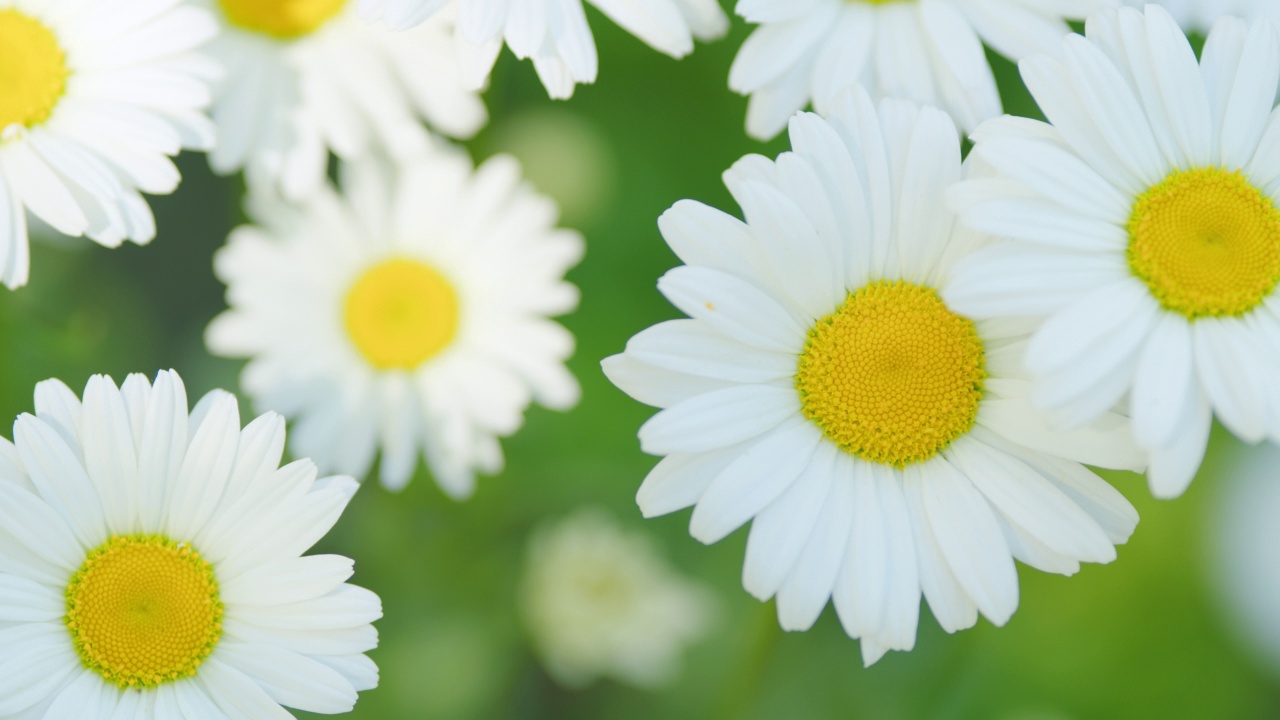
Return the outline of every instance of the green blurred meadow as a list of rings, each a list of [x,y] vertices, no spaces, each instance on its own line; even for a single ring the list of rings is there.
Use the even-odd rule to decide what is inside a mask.
[[[504,55],[486,97],[494,120],[468,147],[477,160],[502,151],[520,157],[533,184],[563,203],[563,223],[585,233],[588,257],[569,277],[583,291],[580,309],[562,321],[579,339],[570,367],[584,386],[583,403],[569,414],[531,409],[524,429],[505,443],[507,471],[481,481],[476,497],[462,504],[446,499],[423,468],[401,495],[369,482],[317,550],[356,558],[355,582],[379,593],[384,603],[380,648],[371,653],[383,673],[380,688],[363,694],[352,718],[711,718],[825,718],[955,720],[1280,719],[1280,684],[1232,641],[1208,580],[1207,517],[1216,500],[1214,470],[1232,441],[1219,432],[1198,482],[1177,502],[1153,502],[1141,477],[1119,473],[1109,477],[1143,514],[1137,533],[1110,566],[1088,566],[1070,580],[1021,568],[1022,606],[1004,629],[981,620],[977,628],[949,637],[923,608],[917,647],[864,670],[856,642],[845,636],[830,608],[809,633],[787,634],[778,629],[772,604],[759,604],[740,587],[746,529],[709,548],[687,536],[688,511],[645,522],[633,502],[636,489],[655,460],[640,454],[635,430],[652,412],[610,386],[598,365],[642,328],[677,314],[656,292],[655,279],[677,263],[657,232],[656,217],[682,197],[737,212],[719,176],[744,153],[778,154],[787,142],[755,143],[742,131],[746,101],[727,90],[728,65],[748,30],[739,18],[728,37],[678,62],[654,52],[588,9],[600,51],[600,81],[566,102],[549,102],[528,64]],[[84,241],[35,242],[31,285],[1,298],[0,418],[30,411],[32,387],[41,379],[57,376],[79,391],[91,373],[127,374],[173,367],[183,375],[192,400],[215,386],[235,390],[241,363],[209,357],[202,343],[203,327],[223,308],[222,287],[211,273],[211,255],[241,220],[239,180],[212,177],[202,156],[181,158],[184,182],[176,196],[154,199],[160,234],[151,247],[108,251]],[[521,625],[516,598],[526,539],[535,527],[585,505],[605,507],[626,527],[649,534],[679,571],[710,586],[717,598],[716,624],[707,639],[691,648],[677,683],[656,693],[603,681],[583,691],[561,690],[538,666]],[[1012,65],[994,58],[1009,112],[1036,112]]]

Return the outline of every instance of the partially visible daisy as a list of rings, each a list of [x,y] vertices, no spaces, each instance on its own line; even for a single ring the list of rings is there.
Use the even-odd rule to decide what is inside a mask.
[[[562,277],[582,257],[583,241],[575,232],[555,228],[557,207],[522,183],[518,165],[508,157],[493,158],[475,170],[465,155],[440,153],[418,158],[394,178],[376,163],[345,166],[342,196],[326,185],[301,207],[260,195],[250,209],[259,225],[239,228],[216,257],[215,272],[227,284],[229,309],[211,323],[206,342],[214,354],[250,358],[241,385],[258,405],[296,419],[292,437],[297,454],[315,458],[322,468],[363,477],[381,448],[380,477],[389,488],[402,488],[412,475],[422,452],[439,485],[454,498],[473,492],[476,472],[497,473],[504,464],[498,438],[516,432],[531,401],[562,410],[577,404],[580,389],[563,364],[574,348],[573,336],[549,318],[576,308],[579,292]]]
[[[1251,21],[1264,16],[1276,21],[1280,20],[1280,4],[1273,0],[1128,0],[1127,4],[1140,7],[1148,3],[1158,4],[1166,9],[1185,30],[1206,33],[1219,18],[1228,15]]]
[[[353,0],[196,0],[212,6],[224,29],[209,51],[225,68],[225,79],[217,86],[212,114],[219,131],[219,142],[209,157],[214,170],[225,175],[244,168],[251,182],[275,185],[289,198],[298,201],[316,190],[323,182],[331,152],[348,161],[376,152],[395,158],[413,157],[431,142],[422,120],[441,133],[458,138],[471,137],[488,119],[481,98],[462,86],[452,39],[452,15],[447,13],[407,33],[393,33],[360,20]]]
[[[624,531],[609,515],[597,509],[585,509],[537,531],[530,540],[520,591],[521,611],[536,650],[549,674],[566,687],[585,687],[603,676],[641,687],[654,687],[669,683],[679,674],[683,649],[707,634],[712,616],[713,599],[708,589],[684,578],[666,563],[652,541],[642,534]]]
[[[1065,428],[1089,422],[1122,401],[1129,406],[1136,441],[1150,456],[1149,484],[1156,496],[1180,496],[1194,476],[1204,454],[1213,415],[1247,443],[1280,436],[1280,213],[1280,115],[1271,112],[1280,74],[1280,44],[1271,23],[1224,18],[1213,26],[1200,61],[1168,12],[1150,4],[1144,13],[1131,9],[1104,12],[1089,19],[1086,37],[1068,37],[1061,60],[1041,56],[1022,63],[1022,77],[1051,123],[1009,118],[996,120],[975,134],[974,158],[990,171],[957,187],[950,200],[968,226],[1012,239],[967,259],[943,294],[959,310],[980,317],[1047,317],[1031,341],[1025,364],[1038,383],[1033,399]]]
[[[736,12],[750,22],[761,25],[746,41],[730,69],[730,89],[749,96],[747,132],[758,139],[770,139],[782,131],[791,115],[811,103],[818,113],[829,113],[841,91],[860,83],[878,97],[900,97],[946,109],[966,133],[1001,111],[1000,97],[982,46],[984,42],[1003,55],[1016,60],[1058,46],[1070,29],[1064,20],[1078,20],[1115,0],[1075,0],[1066,3],[1030,0],[738,0]]]
[[[14,425],[14,443],[0,439],[0,658],[0,718],[290,719],[283,706],[328,714],[351,711],[359,692],[377,686],[378,670],[364,653],[378,644],[371,622],[382,616],[378,596],[345,582],[352,574],[352,561],[333,555],[301,556],[335,524],[358,485],[349,477],[319,478],[314,464],[305,459],[280,467],[285,431],[282,418],[268,413],[241,429],[235,396],[219,390],[206,395],[189,414],[182,380],[172,371],[159,373],[153,386],[141,375],[130,375],[119,390],[108,376],[91,377],[81,399],[56,379],[35,388],[35,415],[21,415]]]
[[[1237,639],[1263,662],[1275,677],[1280,677],[1280,615],[1274,611],[1280,604],[1280,565],[1276,561],[1276,548],[1280,546],[1280,483],[1280,446],[1265,443],[1255,447],[1233,446],[1226,455],[1227,461],[1215,469],[1221,481],[1211,519],[1206,568],[1210,586],[1219,600]]]
[[[663,409],[639,430],[642,450],[665,457],[645,479],[637,500],[647,517],[694,505],[690,534],[714,543],[752,519],[743,577],[745,588],[762,601],[776,595],[780,624],[789,631],[810,628],[830,598],[848,635],[859,639],[868,665],[891,649],[913,648],[922,592],[943,628],[950,632],[974,625],[979,612],[998,625],[1008,620],[1019,602],[1014,558],[1046,571],[1072,575],[1082,562],[1110,562],[1133,530],[1138,516],[1123,496],[1080,464],[1141,469],[1142,457],[1132,445],[1125,419],[1115,414],[1074,433],[1054,433],[1029,403],[1029,384],[1020,367],[1026,324],[1007,320],[974,321],[954,310],[937,293],[949,280],[953,263],[984,239],[957,229],[942,202],[944,190],[961,177],[959,138],[952,120],[939,110],[888,99],[877,108],[860,87],[837,100],[828,121],[809,113],[792,118],[792,151],[773,161],[750,155],[725,174],[726,183],[745,213],[745,222],[695,202],[680,202],[659,220],[666,241],[686,264],[664,275],[658,289],[691,319],[669,321],[641,332],[603,366],[611,380],[638,400]]]
[[[169,158],[185,148],[206,150],[213,145],[213,127],[204,111],[210,100],[208,84],[217,69],[192,52],[214,35],[217,26],[208,14],[173,0],[102,0],[70,10],[61,0],[0,0],[0,282],[12,289],[25,285],[29,277],[29,249],[26,210],[66,236],[85,236],[107,247],[117,247],[126,240],[143,245],[155,237],[155,220],[142,193],[167,194],[177,188],[181,176]]]
[[[519,59],[532,59],[536,71],[552,98],[570,98],[577,83],[593,83],[598,75],[596,45],[580,0],[457,0],[459,53],[468,87],[483,88],[504,42]],[[693,52],[694,38],[709,40],[725,34],[729,23],[717,0],[585,0],[653,48],[678,59]],[[391,28],[402,29],[414,26],[448,6],[447,0],[359,0],[362,13],[369,19],[381,19]]]

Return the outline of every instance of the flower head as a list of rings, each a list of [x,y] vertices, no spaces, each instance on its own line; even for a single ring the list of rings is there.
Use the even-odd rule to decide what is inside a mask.
[[[751,519],[743,582],[761,601],[776,595],[779,621],[789,631],[810,628],[830,598],[849,636],[860,638],[865,662],[914,645],[921,593],[948,632],[972,626],[980,613],[1002,625],[1019,603],[1014,558],[1046,571],[1072,574],[1082,562],[1109,562],[1132,531],[1138,516],[1121,495],[1079,463],[1139,469],[1143,460],[1128,438],[1125,419],[1115,414],[1075,433],[1055,434],[1029,403],[1029,385],[1018,361],[1027,341],[1025,322],[973,319],[955,310],[938,291],[948,283],[954,262],[987,240],[956,227],[942,202],[944,190],[961,177],[958,135],[947,114],[901,101],[885,101],[877,108],[864,90],[842,96],[828,120],[804,113],[791,120],[792,151],[772,162],[756,155],[742,159],[724,178],[745,213],[745,223],[695,202],[681,201],[659,220],[664,236],[685,264],[661,278],[658,289],[689,317],[645,329],[604,365],[607,376],[635,398],[663,409],[639,430],[642,449],[664,457],[644,481],[637,498],[645,515],[658,515],[694,505],[690,531],[698,540],[714,543]]]
[[[1065,20],[1080,20],[1109,0],[1080,0],[1070,3],[1034,3],[1016,0],[738,0],[737,13],[759,26],[744,43],[730,71],[729,84],[733,90],[750,96],[747,119],[747,132],[758,139],[769,139],[784,129],[790,116],[811,102],[818,113],[829,113],[842,92],[860,83],[878,97],[896,97],[945,108],[965,132],[1001,112],[1000,98],[982,43],[1015,60],[1059,46],[1061,37],[1071,31]]]
[[[473,492],[476,472],[498,473],[504,463],[497,438],[516,432],[531,401],[562,410],[576,404],[580,388],[562,364],[573,351],[573,336],[548,318],[574,309],[579,293],[562,275],[582,257],[583,241],[576,233],[555,228],[556,207],[521,183],[518,166],[508,157],[493,158],[475,170],[465,155],[440,153],[420,158],[396,173],[377,163],[346,166],[342,195],[326,186],[301,207],[260,195],[250,209],[260,224],[238,229],[216,259],[216,272],[228,285],[229,310],[214,320],[207,333],[209,349],[220,355],[251,358],[243,376],[243,388],[260,405],[297,419],[293,448],[330,469],[363,477],[381,448],[380,478],[395,489],[408,482],[423,451],[437,482],[455,498]]]
[[[356,15],[355,0],[197,0],[211,7],[223,30],[208,52],[223,66],[224,77],[216,87],[212,115],[218,126],[219,143],[209,156],[213,170],[225,175],[245,168],[248,180],[258,186],[271,186],[296,202],[316,191],[324,182],[330,151],[346,161],[377,154],[398,158],[415,156],[435,142],[422,125],[423,119],[435,130],[454,137],[468,138],[487,122],[487,113],[478,95],[462,86],[452,42],[453,18],[447,13],[406,33],[394,33],[363,21]]]
[[[162,372],[153,384],[134,374],[118,389],[109,377],[91,377],[82,400],[56,379],[36,386],[36,415],[20,415],[14,427],[14,442],[0,441],[0,583],[0,660],[10,669],[0,681],[0,717],[135,717],[146,709],[147,717],[290,717],[281,705],[325,714],[349,711],[360,691],[377,686],[377,669],[364,654],[378,643],[371,623],[382,615],[376,595],[345,582],[352,574],[352,561],[338,556],[301,556],[334,525],[357,487],[351,477],[320,478],[308,459],[279,467],[284,441],[284,420],[270,413],[241,428],[235,397],[219,390],[209,394],[189,413],[183,384],[175,372]]]
[[[162,0],[139,7],[131,0],[102,0],[68,12],[57,0],[0,0],[0,282],[12,289],[27,284],[29,274],[27,211],[59,232],[72,236],[85,236],[106,247],[117,247],[127,240],[143,245],[155,237],[155,220],[142,193],[169,194],[179,185],[179,172],[169,158],[185,148],[206,150],[213,146],[213,127],[204,112],[210,101],[208,84],[217,67],[192,52],[215,34],[216,24],[208,14],[175,0]]]
[[[1008,118],[991,121],[975,134],[974,176],[957,187],[949,198],[967,226],[1009,239],[964,260],[943,297],[974,317],[1018,316],[1042,319],[1024,360],[1037,385],[1032,399],[1064,428],[1090,422],[1121,402],[1128,405],[1136,441],[1149,455],[1151,491],[1164,498],[1182,494],[1203,458],[1213,415],[1246,442],[1280,437],[1280,299],[1280,120],[1272,111],[1280,69],[1280,42],[1271,23],[1222,18],[1209,35],[1200,62],[1170,14],[1151,4],[1144,13],[1129,8],[1090,17],[1085,37],[1068,37],[1061,59],[1040,56],[1024,62],[1021,73],[1050,122]]]

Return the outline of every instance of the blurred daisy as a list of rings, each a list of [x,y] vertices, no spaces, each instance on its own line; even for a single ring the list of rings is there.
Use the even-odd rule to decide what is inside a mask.
[[[536,71],[552,98],[569,99],[578,83],[594,83],[597,73],[597,56],[595,43],[580,0],[457,0],[459,53],[467,86],[478,89],[484,86],[504,42],[521,59],[531,58]],[[694,38],[709,40],[725,34],[729,23],[717,0],[585,0],[628,31],[658,51],[679,59],[693,51]],[[402,29],[416,25],[448,5],[447,0],[360,0],[360,9],[367,18],[384,20],[391,28]]]
[[[333,555],[300,556],[335,524],[358,485],[349,477],[316,478],[316,466],[306,459],[279,468],[285,427],[281,417],[265,414],[241,429],[235,396],[217,390],[204,397],[189,415],[183,381],[173,371],[159,374],[153,387],[142,375],[131,375],[119,390],[108,376],[90,378],[82,402],[57,379],[40,383],[35,392],[36,416],[22,414],[14,425],[14,444],[0,438],[0,657],[0,718],[289,718],[281,705],[324,714],[351,711],[359,691],[377,686],[377,667],[363,654],[378,644],[372,622],[381,616],[380,600],[372,592],[344,583],[352,575],[352,561]]]
[[[1151,1],[1165,8],[1178,22],[1187,31],[1207,32],[1218,18],[1229,15],[1248,20],[1252,20],[1265,16],[1274,20],[1280,20],[1280,4],[1273,0],[1128,0],[1127,4],[1140,7]]]
[[[1280,616],[1275,610],[1280,604],[1280,565],[1276,561],[1275,548],[1280,547],[1280,484],[1276,480],[1280,470],[1280,447],[1266,443],[1255,447],[1233,446],[1228,452],[1226,465],[1215,468],[1222,483],[1211,519],[1207,568],[1211,587],[1216,595],[1238,640],[1255,654],[1275,676],[1280,677]]]
[[[761,140],[772,138],[785,128],[788,118],[811,102],[818,113],[829,113],[841,91],[860,83],[880,97],[900,97],[946,109],[965,132],[1001,112],[1000,97],[981,43],[1014,60],[1045,50],[1056,49],[1070,29],[1064,19],[1079,19],[1115,0],[1076,0],[1072,2],[1045,2],[1041,0],[923,0],[919,2],[876,0],[739,0],[735,11],[750,22],[762,25],[745,42],[731,68],[729,82],[732,90],[749,96],[747,133]]]
[[[462,498],[474,491],[474,472],[497,473],[504,463],[497,438],[516,432],[531,401],[564,410],[578,402],[579,386],[562,364],[573,351],[573,336],[548,318],[576,308],[578,291],[561,278],[582,257],[583,241],[576,233],[555,228],[556,206],[521,183],[518,165],[508,157],[493,158],[475,170],[463,154],[441,154],[419,158],[392,179],[374,162],[344,167],[343,197],[326,185],[301,207],[260,196],[250,209],[260,225],[239,228],[216,258],[215,273],[228,284],[229,310],[214,320],[207,333],[207,346],[217,355],[251,358],[242,378],[243,389],[260,405],[297,419],[292,436],[296,453],[315,458],[321,467],[361,477],[368,472],[378,448],[382,449],[380,479],[395,490],[409,482],[422,451],[438,483],[451,497]]]
[[[974,154],[992,173],[959,185],[951,199],[968,226],[1013,239],[967,259],[943,295],[960,311],[978,317],[1047,317],[1030,344],[1025,364],[1038,383],[1033,399],[1065,428],[1090,421],[1127,398],[1137,443],[1150,454],[1150,486],[1156,495],[1170,499],[1183,493],[1203,457],[1213,414],[1248,443],[1280,435],[1280,299],[1276,291],[1280,275],[1280,116],[1271,113],[1280,71],[1280,47],[1269,21],[1249,26],[1233,17],[1218,21],[1206,43],[1201,64],[1168,12],[1150,5],[1145,14],[1133,9],[1104,12],[1089,19],[1086,37],[1069,37],[1062,61],[1043,56],[1022,63],[1022,77],[1052,124],[1006,117],[979,129]]]
[[[647,517],[695,505],[690,533],[702,542],[716,542],[752,518],[743,579],[745,588],[762,601],[776,594],[779,623],[787,630],[808,629],[831,597],[848,635],[861,638],[864,661],[872,664],[888,650],[913,647],[921,592],[947,632],[972,626],[980,612],[998,625],[1007,621],[1019,602],[1014,558],[1046,571],[1073,574],[1082,562],[1109,562],[1136,525],[1137,514],[1119,493],[1078,463],[1140,469],[1143,458],[1131,444],[1124,418],[1114,415],[1076,433],[1054,434],[1031,407],[1019,362],[1027,332],[1020,321],[970,321],[938,296],[955,262],[982,239],[953,229],[953,218],[942,206],[943,191],[961,176],[959,136],[945,112],[887,100],[877,109],[861,88],[838,99],[828,122],[810,113],[793,118],[790,135],[794,150],[773,161],[749,155],[727,172],[725,181],[746,215],[745,223],[696,202],[679,202],[659,222],[669,246],[687,263],[659,280],[660,291],[691,318],[664,322],[633,337],[624,353],[605,360],[605,372],[617,385],[642,402],[664,408],[639,430],[643,450],[665,457],[646,478],[637,499]]]
[[[169,158],[185,148],[209,149],[214,128],[203,112],[210,101],[208,83],[215,67],[191,52],[214,35],[217,27],[207,13],[182,5],[179,0],[103,0],[70,10],[59,0],[0,0],[0,282],[12,289],[25,285],[29,277],[29,249],[26,210],[66,236],[86,236],[104,246],[115,248],[127,240],[144,245],[155,236],[155,221],[141,192],[167,195],[179,185],[180,174]]]
[[[683,648],[706,635],[714,606],[708,590],[681,577],[666,563],[651,540],[642,534],[623,531],[611,517],[599,510],[587,509],[537,531],[530,541],[520,592],[522,613],[535,647],[549,674],[566,687],[584,687],[605,676],[637,686],[654,687],[671,682],[679,673]]]
[[[213,113],[220,139],[209,160],[215,171],[225,175],[245,168],[250,182],[276,185],[289,199],[300,200],[315,191],[324,181],[331,150],[342,159],[355,159],[376,150],[392,158],[415,156],[431,141],[419,118],[425,119],[433,129],[454,137],[471,137],[488,119],[481,99],[462,86],[452,41],[452,18],[448,13],[402,35],[366,23],[357,16],[353,0],[200,0],[213,6],[224,28],[209,50],[225,68],[225,78],[216,89]]]

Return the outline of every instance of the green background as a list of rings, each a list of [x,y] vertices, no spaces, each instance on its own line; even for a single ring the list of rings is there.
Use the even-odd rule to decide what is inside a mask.
[[[462,504],[447,500],[422,468],[406,492],[394,496],[372,482],[359,493],[333,533],[316,550],[355,557],[358,582],[383,597],[382,645],[371,654],[381,667],[382,686],[362,695],[352,718],[811,718],[1055,720],[1107,718],[1280,718],[1280,687],[1232,641],[1209,580],[1207,522],[1219,488],[1213,473],[1232,441],[1219,431],[1200,478],[1179,502],[1153,502],[1138,475],[1110,476],[1143,515],[1137,533],[1111,566],[1088,566],[1070,580],[1021,567],[1022,606],[1002,630],[981,619],[977,628],[948,637],[923,607],[917,648],[863,669],[856,641],[846,638],[829,607],[812,631],[786,635],[777,628],[773,606],[752,600],[739,585],[746,530],[708,548],[687,536],[688,511],[645,522],[634,505],[634,493],[654,459],[641,455],[634,432],[652,411],[630,400],[604,380],[598,364],[640,329],[677,314],[655,291],[655,279],[677,263],[655,228],[658,215],[680,198],[692,198],[737,213],[719,174],[747,152],[774,156],[787,148],[785,138],[761,145],[743,133],[746,101],[726,88],[729,63],[749,29],[736,17],[731,35],[678,62],[656,53],[589,9],[600,54],[600,81],[566,102],[549,102],[529,65],[504,54],[486,97],[494,121],[469,147],[478,160],[503,150],[521,157],[534,184],[563,203],[565,224],[585,233],[588,257],[569,277],[582,291],[581,307],[562,321],[579,339],[570,367],[584,386],[581,406],[564,414],[533,408],[522,431],[504,443],[509,467],[501,476],[482,479],[476,497]],[[223,306],[222,287],[211,274],[211,256],[242,216],[239,180],[214,178],[200,155],[180,158],[184,181],[176,196],[153,199],[160,235],[151,247],[108,251],[83,240],[34,242],[31,286],[0,298],[1,418],[31,410],[31,388],[41,379],[58,376],[78,391],[91,373],[125,374],[174,367],[186,380],[191,399],[216,386],[235,390],[241,363],[210,358],[202,345],[203,328]],[[561,690],[538,666],[522,629],[515,598],[527,538],[534,527],[586,505],[604,506],[625,526],[649,534],[681,572],[705,582],[717,595],[717,621],[710,635],[686,654],[685,670],[673,686],[654,693],[603,681],[584,691]],[[993,58],[1008,111],[1034,115],[1034,109],[1009,62]]]

